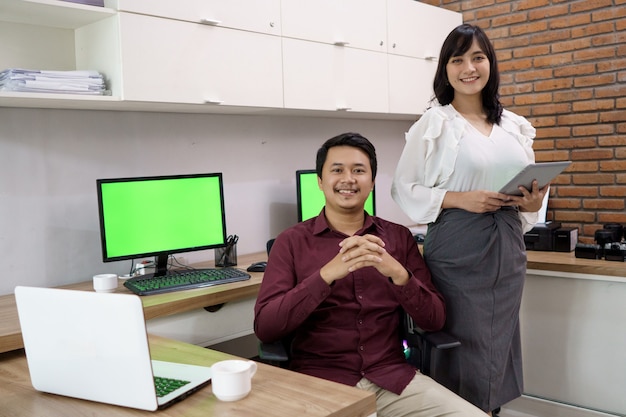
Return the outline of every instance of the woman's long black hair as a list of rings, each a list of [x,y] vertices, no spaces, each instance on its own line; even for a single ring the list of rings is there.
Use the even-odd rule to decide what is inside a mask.
[[[487,115],[487,120],[493,124],[500,124],[503,107],[499,100],[499,87],[500,79],[495,51],[489,39],[483,30],[477,26],[467,24],[463,24],[456,27],[447,37],[442,47],[439,58],[438,65],[433,84],[434,93],[437,100],[441,105],[446,105],[451,103],[454,98],[454,90],[448,81],[446,67],[451,57],[462,55],[469,50],[475,38],[481,49],[486,55],[490,64],[490,76],[488,81],[481,94],[482,98],[483,107]]]

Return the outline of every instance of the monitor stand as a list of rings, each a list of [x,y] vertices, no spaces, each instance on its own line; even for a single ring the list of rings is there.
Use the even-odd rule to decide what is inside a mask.
[[[159,253],[159,254],[155,256],[156,265],[155,266],[155,271],[153,275],[154,277],[159,276],[166,275],[167,271],[167,267],[168,263],[169,255],[168,253]]]

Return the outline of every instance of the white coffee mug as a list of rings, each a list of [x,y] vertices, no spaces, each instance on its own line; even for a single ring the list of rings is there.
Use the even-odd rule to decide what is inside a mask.
[[[254,361],[238,360],[226,360],[215,363],[211,368],[212,372],[212,378],[211,382],[213,394],[220,400],[225,401],[237,401],[247,396],[251,390],[251,380],[257,369],[257,365]]]
[[[116,274],[112,274],[98,274],[93,276],[93,287],[96,292],[113,292],[117,288],[118,284],[118,277]]]

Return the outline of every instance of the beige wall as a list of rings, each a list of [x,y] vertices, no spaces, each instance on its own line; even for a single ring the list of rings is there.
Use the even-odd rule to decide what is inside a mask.
[[[403,224],[411,223],[390,198],[389,189],[395,165],[404,144],[404,133],[412,122],[304,117],[235,116],[190,114],[54,110],[1,108],[0,113],[0,252],[3,258],[3,277],[0,281],[0,294],[12,293],[16,284],[50,286],[87,280],[95,273],[109,272],[127,273],[131,265],[130,260],[103,265],[101,258],[95,182],[97,178],[206,172],[224,173],[227,230],[240,236],[238,252],[243,254],[265,250],[265,241],[296,222],[295,189],[295,169],[314,168],[315,152],[324,140],[346,131],[357,131],[370,138],[377,148],[380,167],[377,182],[377,208],[380,215]],[[189,261],[213,259],[213,250],[187,255]],[[145,196],[158,202],[157,196]]]

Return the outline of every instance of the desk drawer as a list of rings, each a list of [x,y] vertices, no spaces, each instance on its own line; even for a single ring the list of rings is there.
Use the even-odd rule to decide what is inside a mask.
[[[149,333],[205,347],[251,334],[253,333],[253,323],[255,298],[249,298],[225,303],[222,308],[215,312],[209,312],[203,309],[195,310],[170,316],[147,320],[147,328]]]

